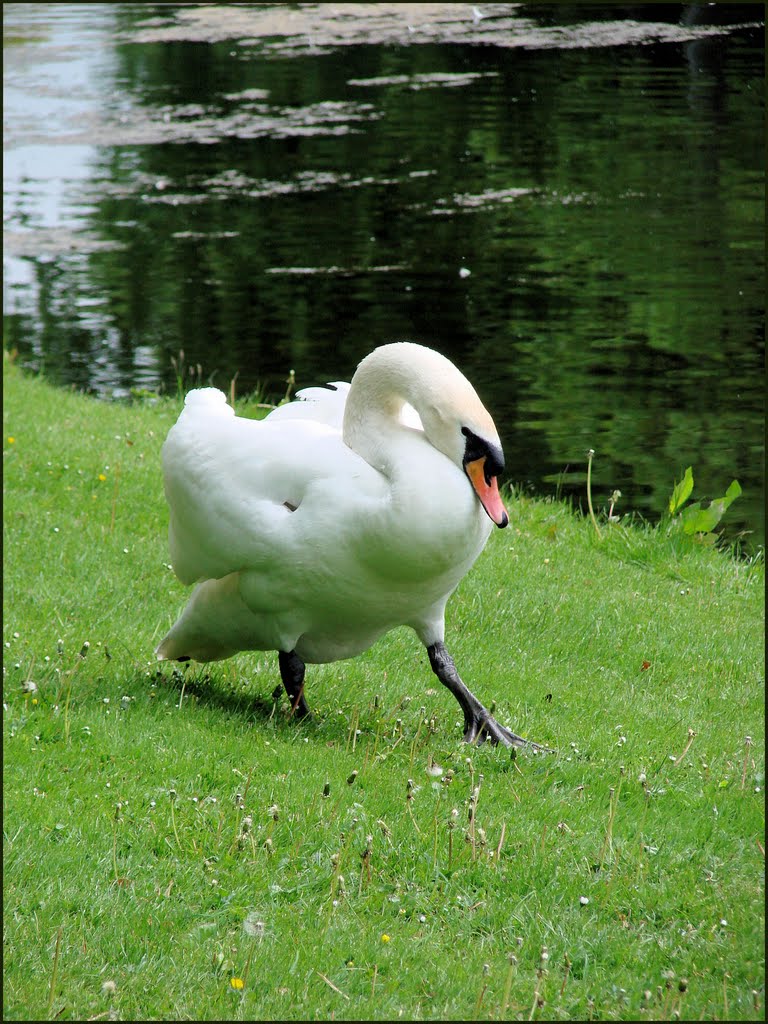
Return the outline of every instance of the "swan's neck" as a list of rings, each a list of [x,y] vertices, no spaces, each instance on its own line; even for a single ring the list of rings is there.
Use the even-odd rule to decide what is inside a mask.
[[[361,363],[353,378],[346,403],[343,427],[344,441],[371,465],[388,476],[394,475],[397,467],[396,454],[399,444],[407,438],[413,440],[414,430],[403,424],[400,416],[406,402],[414,407],[422,419],[427,437],[435,445],[435,440],[429,436],[428,424],[430,416],[430,392],[434,386],[417,368],[390,357],[386,349],[378,349]]]
[[[493,422],[470,383],[452,363],[436,351],[406,342],[383,346],[375,350],[361,362],[352,380],[346,403],[343,431],[344,441],[375,468],[391,476],[396,474],[395,460],[404,452],[402,446],[426,441],[463,472],[466,450],[466,429],[499,447],[498,436]],[[415,431],[403,423],[401,415],[406,402],[418,413],[424,431]]]

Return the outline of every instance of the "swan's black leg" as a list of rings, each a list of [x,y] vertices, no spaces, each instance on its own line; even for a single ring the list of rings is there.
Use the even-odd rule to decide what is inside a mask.
[[[443,642],[439,641],[427,648],[432,670],[458,701],[463,711],[465,724],[464,738],[466,742],[480,744],[488,738],[493,745],[500,743],[508,747],[522,747],[539,751],[547,751],[547,748],[518,736],[499,724],[490,713],[463,683],[457,671],[453,660]]]
[[[281,677],[291,704],[291,712],[301,719],[311,714],[304,697],[304,687],[305,665],[294,651],[288,652],[279,651],[278,654]]]

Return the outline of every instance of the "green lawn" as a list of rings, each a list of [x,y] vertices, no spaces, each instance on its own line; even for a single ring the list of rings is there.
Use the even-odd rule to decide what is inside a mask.
[[[466,682],[515,731],[557,749],[543,757],[462,745],[458,704],[431,674],[425,652],[409,630],[397,630],[358,660],[307,669],[307,697],[317,716],[302,726],[289,719],[274,654],[248,654],[208,667],[158,669],[151,654],[188,593],[170,572],[158,451],[180,403],[103,404],[23,375],[6,361],[4,417],[4,1019],[648,1019],[764,1019],[764,567],[658,528],[593,525],[561,503],[510,497],[511,528],[497,532],[449,605],[447,643]]]

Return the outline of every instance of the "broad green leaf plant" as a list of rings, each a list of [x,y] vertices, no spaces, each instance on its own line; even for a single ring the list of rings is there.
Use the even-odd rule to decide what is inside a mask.
[[[677,517],[685,534],[697,535],[714,540],[713,532],[730,505],[743,492],[737,480],[733,480],[723,497],[714,499],[705,507],[699,501],[685,507],[692,493],[694,484],[692,469],[689,465],[681,481],[676,482],[669,500],[669,513],[673,520]]]

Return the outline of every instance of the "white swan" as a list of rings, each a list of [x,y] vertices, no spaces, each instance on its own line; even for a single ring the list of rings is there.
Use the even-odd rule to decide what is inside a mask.
[[[448,598],[482,551],[494,524],[504,528],[509,521],[496,482],[504,464],[497,430],[471,384],[449,360],[433,350],[407,342],[378,347],[361,362],[351,382],[300,391],[298,401],[277,408],[261,421],[237,417],[221,391],[210,387],[191,392],[162,449],[165,491],[170,509],[170,549],[174,571],[183,583],[196,585],[186,609],[155,651],[159,659],[211,661],[226,658],[242,650],[278,650],[281,676],[295,713],[309,714],[304,695],[304,662],[328,662],[359,655],[394,626],[411,625],[426,647],[433,671],[455,696],[464,712],[466,741],[521,745],[527,742],[499,724],[463,683],[444,644],[444,613]]]

